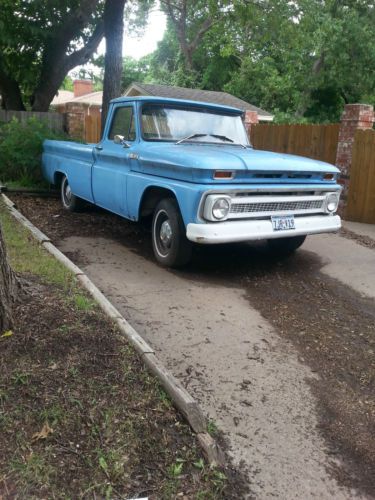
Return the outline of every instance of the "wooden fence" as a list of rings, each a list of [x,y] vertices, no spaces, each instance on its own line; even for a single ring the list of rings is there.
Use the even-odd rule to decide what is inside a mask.
[[[21,122],[21,123],[25,123],[28,119],[32,117],[45,122],[49,129],[57,133],[65,132],[65,115],[60,113],[54,112],[44,112],[22,111],[16,111],[0,110],[0,122],[8,122],[15,118]]]
[[[99,142],[101,138],[101,115],[86,115],[85,118],[84,130],[85,140],[88,143],[95,143],[95,144]]]
[[[348,202],[346,212],[346,218],[353,221],[369,223],[375,224],[375,131],[370,129],[368,130],[356,130],[352,159],[348,197]]]
[[[252,125],[250,135],[251,142],[255,149],[259,149],[277,152],[300,155],[335,164],[340,124],[317,125],[313,124],[257,124]]]

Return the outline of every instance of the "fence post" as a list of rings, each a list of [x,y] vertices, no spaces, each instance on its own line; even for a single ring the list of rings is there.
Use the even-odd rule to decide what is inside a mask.
[[[339,182],[343,187],[341,206],[341,210],[345,210],[347,202],[348,192],[350,180],[350,172],[355,133],[357,129],[372,129],[374,121],[374,111],[373,106],[364,104],[346,104],[341,118],[336,158],[336,166],[340,169],[341,173]]]
[[[244,123],[247,134],[250,140],[251,129],[251,125],[259,123],[259,119],[257,111],[253,111],[247,110],[244,115]]]

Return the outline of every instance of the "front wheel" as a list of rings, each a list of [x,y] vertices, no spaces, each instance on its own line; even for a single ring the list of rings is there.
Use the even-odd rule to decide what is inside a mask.
[[[160,264],[167,267],[181,267],[187,264],[191,260],[192,250],[192,244],[186,237],[185,227],[182,219],[178,205],[175,199],[171,198],[166,198],[159,202],[154,212],[152,224],[152,244],[155,257]]]
[[[76,212],[81,210],[83,206],[83,201],[72,193],[68,180],[66,176],[64,176],[61,183],[61,199],[64,209],[68,210],[72,212]]]
[[[277,255],[287,255],[291,254],[299,248],[304,242],[306,238],[306,235],[299,236],[287,237],[272,239],[267,239],[268,247],[272,254]]]

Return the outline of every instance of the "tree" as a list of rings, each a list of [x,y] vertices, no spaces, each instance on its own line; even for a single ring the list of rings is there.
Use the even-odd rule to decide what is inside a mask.
[[[375,102],[375,80],[370,69],[375,66],[375,38],[372,33],[375,22],[375,10],[370,0],[296,0],[292,2],[284,0],[234,0],[227,2],[222,1],[215,6],[195,0],[162,0],[162,5],[169,19],[165,35],[157,50],[150,59],[151,79],[164,83],[227,91],[276,115],[277,120],[310,121],[333,121],[338,119],[345,102]],[[208,16],[214,20],[194,48],[190,58],[194,71],[189,71],[186,66],[181,34],[185,32],[188,46]]]
[[[275,113],[278,117],[289,120],[332,121],[338,120],[345,102],[371,101],[375,100],[375,81],[368,69],[375,66],[375,39],[373,35],[373,28],[375,21],[375,11],[370,1],[336,0],[308,0],[261,2],[250,7],[246,0],[237,0],[235,12],[235,28],[226,50],[230,50],[242,61],[238,71],[233,73],[231,80],[225,86],[226,90]]]
[[[175,31],[184,60],[185,69],[190,72],[194,71],[194,56],[205,35],[212,27],[223,15],[222,6],[222,2],[218,1],[186,0],[160,0],[161,5]]]
[[[36,111],[48,111],[49,105],[69,71],[75,67],[87,63],[96,50],[104,34],[104,22],[102,18],[104,0],[32,0],[0,0],[1,17],[0,26],[0,92],[2,96],[2,105],[7,109],[21,110],[28,107]]]
[[[17,297],[18,289],[18,282],[15,275],[8,262],[6,249],[2,231],[0,224],[0,334],[7,330],[11,329],[13,325],[13,316],[12,311]]]
[[[106,41],[106,50],[104,64],[103,102],[102,107],[102,131],[104,129],[110,100],[121,95],[122,59],[122,48],[124,24],[123,20],[125,4],[126,0],[106,0],[104,11],[104,33]]]

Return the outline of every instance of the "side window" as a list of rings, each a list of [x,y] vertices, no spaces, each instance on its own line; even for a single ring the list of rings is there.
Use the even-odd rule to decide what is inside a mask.
[[[115,135],[120,135],[124,136],[125,140],[131,141],[135,140],[135,126],[132,107],[118,107],[115,111],[112,121],[108,138],[109,140],[113,140]]]

